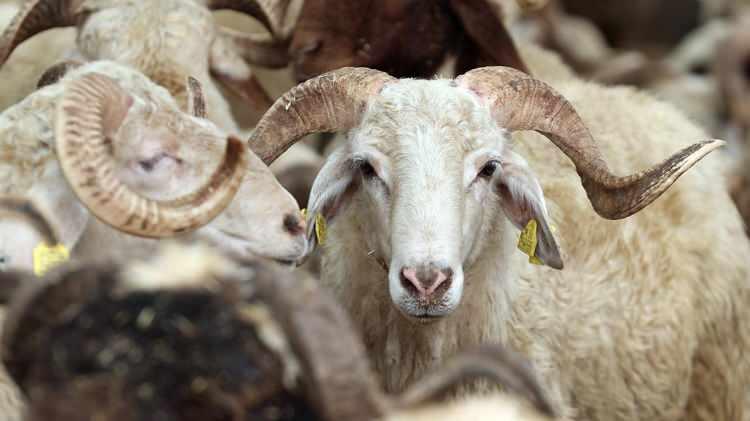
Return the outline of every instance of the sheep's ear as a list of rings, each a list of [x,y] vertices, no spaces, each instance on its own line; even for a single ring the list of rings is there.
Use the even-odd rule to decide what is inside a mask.
[[[492,181],[496,193],[500,196],[502,208],[505,214],[515,226],[524,231],[523,236],[535,236],[537,246],[532,250],[534,256],[547,266],[557,269],[563,269],[563,264],[558,247],[550,227],[543,192],[536,178],[530,170],[523,158],[507,150],[506,154],[496,171]],[[531,220],[536,221],[535,226],[530,224]]]
[[[476,67],[492,65],[499,65],[511,67],[529,73],[528,68],[519,53],[497,10],[486,0],[451,0],[450,5],[471,40],[478,48],[479,57],[464,58],[459,60],[461,67],[456,69],[457,75]],[[491,61],[479,63],[479,58]],[[473,49],[469,48],[466,53],[471,54]]]
[[[347,206],[358,185],[353,164],[349,158],[346,147],[342,147],[331,154],[321,169],[312,186],[308,202],[309,206],[306,212],[308,247],[308,254],[312,251],[318,243],[324,241],[326,225],[333,221],[338,214]]]

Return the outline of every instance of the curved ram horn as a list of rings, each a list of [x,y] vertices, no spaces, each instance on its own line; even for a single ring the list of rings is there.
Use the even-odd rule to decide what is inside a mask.
[[[153,238],[169,236],[194,230],[208,223],[229,205],[240,186],[248,167],[247,149],[241,140],[231,137],[227,141],[227,148],[223,161],[205,184],[185,196],[166,201],[152,200],[139,195],[117,179],[112,156],[112,139],[105,134],[105,128],[120,125],[134,99],[122,90],[114,81],[106,76],[93,73],[71,82],[57,108],[56,137],[57,155],[64,173],[74,192],[89,210],[101,220],[119,230],[138,236]]]
[[[291,0],[207,0],[207,8],[215,10],[224,9],[237,11],[252,16],[260,21],[276,39],[284,39],[289,35],[290,29],[283,27]]]
[[[255,128],[249,142],[250,148],[268,165],[301,138],[308,134],[319,132],[330,132],[350,129],[360,122],[361,115],[370,96],[380,91],[385,84],[396,79],[386,73],[372,69],[345,67],[321,75],[298,85],[279,98],[267,112]]]
[[[444,365],[431,372],[418,382],[405,391],[397,400],[396,407],[407,408],[438,400],[446,393],[456,388],[464,381],[481,378],[494,382],[530,401],[541,413],[555,417],[556,411],[544,391],[527,360],[515,353],[508,350],[501,346],[494,346],[486,345],[477,349],[463,353],[451,359]]]
[[[75,26],[80,22],[84,15],[82,8],[83,0],[32,0],[26,1],[0,37],[0,66],[2,66],[15,48],[26,40],[39,33],[46,30],[59,27]]]
[[[191,76],[187,76],[188,103],[188,109],[192,114],[194,116],[200,118],[206,118],[206,105],[205,98],[203,94],[202,86],[198,80]]]
[[[679,151],[666,160],[646,170],[627,176],[617,176],[611,173],[595,140],[579,115],[568,101],[546,84],[512,68],[496,66],[474,69],[456,78],[457,83],[471,90],[488,102],[498,125],[511,131],[532,130],[539,132],[552,141],[574,164],[593,207],[598,214],[607,219],[621,219],[634,214],[650,204],[670,187],[677,179],[702,158],[726,142],[719,140],[709,140],[693,144]]]
[[[363,345],[343,308],[310,277],[300,279],[288,276],[267,276],[260,270],[254,279],[260,300],[270,305],[274,318],[287,334],[291,346],[305,373],[301,387],[308,401],[314,404],[323,418],[332,420],[377,419],[384,415],[387,401],[380,391],[370,368],[369,362]]]

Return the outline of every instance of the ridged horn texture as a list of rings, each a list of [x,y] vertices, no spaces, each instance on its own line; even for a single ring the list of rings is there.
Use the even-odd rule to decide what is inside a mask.
[[[499,345],[485,345],[479,348],[460,354],[450,359],[446,364],[431,372],[418,382],[405,391],[397,400],[397,406],[401,408],[409,408],[442,399],[444,394],[460,386],[463,382],[475,379],[484,379],[502,386],[506,389],[528,400],[538,410],[542,413],[553,417],[557,415],[556,411],[535,375],[529,362],[518,354],[510,351]]]
[[[535,130],[550,139],[574,164],[594,210],[603,217],[609,219],[622,219],[639,211],[650,204],[669,188],[676,180],[702,158],[726,142],[719,140],[709,140],[693,144],[679,151],[664,161],[650,168],[628,176],[617,176],[611,173],[595,140],[573,106],[563,97],[546,84],[512,68],[498,66],[474,69],[456,78],[457,83],[471,90],[488,102],[493,111],[493,115],[499,126],[512,131],[523,130]]]
[[[367,68],[345,67],[321,75],[296,86],[279,98],[265,114],[254,130],[249,142],[250,148],[268,165],[302,137],[308,134],[319,132],[332,132],[350,129],[358,124],[369,98],[380,91],[385,84],[396,79],[384,72]]]
[[[31,0],[25,2],[0,37],[0,66],[2,66],[15,48],[26,40],[39,33],[46,30],[59,27],[76,26],[84,15],[81,9],[82,0]]]
[[[55,245],[59,243],[60,238],[56,230],[54,229],[46,215],[42,212],[32,200],[18,196],[9,196],[0,196],[0,217],[7,217],[26,221],[44,240],[49,245]]]
[[[192,113],[193,116],[200,118],[206,118],[206,105],[201,84],[198,80],[191,76],[187,76],[188,100],[188,108]]]
[[[57,109],[56,135],[57,155],[66,178],[78,197],[96,217],[118,230],[141,237],[160,238],[194,230],[208,223],[217,216],[229,205],[239,188],[248,167],[247,151],[241,140],[229,136],[225,157],[223,161],[205,183],[193,192],[182,197],[166,201],[157,201],[140,196],[117,179],[112,155],[113,141],[104,134],[105,123],[125,114],[132,100],[112,79],[100,74],[89,74],[69,84]]]
[[[288,35],[284,29],[284,22],[291,0],[207,0],[207,8],[214,10],[225,9],[235,11],[249,15],[259,20],[271,33],[276,38],[284,38]]]

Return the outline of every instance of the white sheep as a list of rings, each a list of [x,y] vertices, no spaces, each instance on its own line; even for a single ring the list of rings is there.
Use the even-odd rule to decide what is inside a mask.
[[[80,2],[28,0],[24,3],[16,17],[0,39],[0,64],[4,63],[16,47],[39,32],[52,28],[73,26],[77,28],[76,43],[72,51],[66,51],[66,58],[84,61],[95,60],[112,60],[138,69],[155,82],[169,90],[185,110],[187,95],[184,88],[184,79],[189,75],[199,80],[204,87],[209,111],[208,118],[224,130],[237,133],[238,127],[224,98],[213,78],[218,80],[262,112],[270,105],[271,101],[258,83],[245,60],[261,65],[278,66],[286,63],[286,54],[275,38],[283,36],[284,20],[289,0],[270,1],[182,0],[148,1],[124,0],[89,0]],[[258,38],[220,27],[214,21],[211,10],[234,10],[252,15],[261,21],[271,33],[272,37]]]
[[[243,33],[218,25],[210,10],[239,11],[257,17],[272,34],[282,38],[290,29],[284,18],[290,1],[213,1],[170,0],[155,2],[129,1],[87,1],[83,9],[69,9],[69,4],[61,3],[55,8],[44,8],[45,2],[27,1],[15,20],[6,30],[0,44],[0,64],[18,45],[21,55],[14,54],[8,64],[13,66],[10,72],[33,75],[34,84],[39,77],[36,67],[49,64],[49,56],[60,58],[61,53],[47,54],[44,49],[50,34],[41,33],[38,40],[34,35],[50,27],[76,26],[78,34],[74,45],[66,45],[67,35],[54,43],[54,47],[65,50],[65,61],[112,60],[139,70],[171,93],[183,110],[188,110],[187,95],[184,80],[188,74],[201,82],[206,100],[207,118],[229,133],[239,133],[239,128],[258,120],[237,122],[215,78],[256,107],[258,116],[272,104],[243,58],[260,65],[277,66],[286,62],[286,54],[281,45],[273,39],[264,40],[257,34]],[[308,146],[300,144],[271,166],[271,172],[279,177],[284,187],[295,193],[293,197],[299,202],[306,201],[311,183],[311,176],[322,164],[320,156]],[[22,60],[35,52],[33,59]],[[18,87],[25,87],[28,83],[19,83]]]
[[[566,416],[581,419],[673,419],[681,414],[709,414],[710,419],[740,419],[750,368],[743,352],[750,339],[750,317],[743,313],[749,294],[747,265],[750,249],[737,213],[724,188],[720,170],[724,162],[715,156],[675,182],[686,170],[723,142],[710,140],[689,146],[688,141],[707,137],[675,109],[631,88],[605,88],[570,78],[550,80],[553,88],[506,68],[476,69],[454,80],[397,80],[375,70],[346,68],[306,82],[279,99],[259,123],[251,143],[262,158],[269,160],[300,136],[316,131],[348,131],[348,142],[331,154],[317,178],[310,197],[308,226],[312,244],[324,241],[322,277],[346,306],[361,332],[373,363],[388,391],[401,391],[447,357],[467,347],[492,340],[510,344],[532,360]],[[620,179],[612,175],[646,167],[682,147],[682,151],[648,171]],[[524,229],[524,248],[534,259],[515,250],[518,228]],[[526,129],[543,133],[559,147],[554,149],[540,133],[509,133]],[[545,263],[561,272],[527,262]]]
[[[132,247],[153,248],[156,238],[192,231],[190,236],[204,239],[225,250],[240,255],[255,254],[286,261],[295,261],[305,249],[304,226],[297,203],[278,183],[265,164],[246,148],[246,143],[228,135],[206,119],[181,112],[171,94],[137,71],[113,62],[101,61],[87,64],[67,73],[59,82],[42,88],[0,115],[0,194],[20,195],[32,201],[48,218],[59,240],[71,253],[85,255],[105,255]],[[32,269],[32,251],[44,238],[30,225],[7,219],[0,222],[0,255],[6,256],[8,268]],[[196,104],[196,115],[203,108],[198,85],[194,83],[188,89],[192,94],[188,103]],[[111,142],[103,150],[100,142]]]

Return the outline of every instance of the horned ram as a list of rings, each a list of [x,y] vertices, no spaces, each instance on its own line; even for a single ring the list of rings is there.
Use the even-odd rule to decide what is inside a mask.
[[[171,95],[140,72],[113,62],[101,61],[87,64],[66,73],[58,82],[43,87],[0,116],[0,194],[21,196],[33,202],[48,219],[61,244],[74,254],[91,255],[116,254],[127,248],[152,248],[158,238],[178,235],[187,238],[200,238],[238,255],[253,254],[294,262],[305,250],[304,223],[298,205],[287,191],[282,188],[266,166],[247,146],[246,142],[227,134],[205,118],[206,107],[199,83],[193,78],[186,79],[191,114],[183,113]],[[18,267],[29,270],[33,266],[32,251],[45,239],[32,226],[7,218],[1,222],[0,252],[9,268]]]
[[[250,142],[263,160],[269,161],[300,137],[315,131],[343,131],[348,141],[329,155],[312,189],[308,210],[309,251],[323,241],[322,278],[348,310],[362,336],[374,366],[389,393],[402,391],[450,355],[483,342],[501,342],[523,353],[542,373],[547,390],[569,419],[741,419],[750,370],[745,354],[750,338],[750,315],[746,314],[750,251],[740,218],[725,189],[721,171],[725,163],[719,155],[684,173],[723,141],[685,142],[707,136],[672,107],[630,88],[607,88],[570,78],[551,80],[552,86],[507,67],[474,69],[453,80],[398,79],[373,69],[343,68],[302,83],[279,99],[259,123]],[[525,255],[514,249],[521,229]],[[672,156],[654,166],[658,157]],[[625,177],[635,168],[648,168]]]

